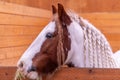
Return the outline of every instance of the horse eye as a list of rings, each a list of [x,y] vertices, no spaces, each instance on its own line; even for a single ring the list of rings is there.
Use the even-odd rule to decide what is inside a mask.
[[[47,33],[46,36],[48,38],[52,38],[53,36],[53,34],[51,33]]]

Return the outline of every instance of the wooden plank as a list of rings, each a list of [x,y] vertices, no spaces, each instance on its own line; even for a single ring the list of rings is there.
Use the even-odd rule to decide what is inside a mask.
[[[120,10],[120,0],[77,0],[77,2],[76,2],[73,0],[33,0],[35,1],[31,0],[4,0],[2,1],[12,2],[10,3],[15,3],[28,6],[40,8],[49,9],[49,10],[51,9],[51,5],[57,5],[57,3],[62,3],[66,8],[75,10],[77,12],[119,12]]]
[[[0,60],[0,66],[16,66],[17,64],[18,59],[19,61],[19,57],[13,57],[15,58],[11,58]]]
[[[40,26],[42,23],[42,25],[46,25],[48,23],[49,19],[48,18],[44,18],[40,17],[42,18],[32,17],[24,16],[16,15],[8,14],[0,13],[0,24],[5,25],[30,25],[34,26],[32,25]]]
[[[17,46],[15,47],[19,46],[28,45],[35,39],[37,35],[32,35],[34,36],[0,36],[0,48],[13,47],[14,47]]]
[[[7,79],[12,80],[14,79],[14,77],[16,69],[16,67],[0,67],[0,79],[3,80],[9,80]]]
[[[28,47],[30,45],[26,45],[22,46],[14,47],[0,48],[0,60],[3,61],[1,60],[11,58],[20,57]],[[9,63],[8,62],[8,64],[9,64]]]
[[[80,13],[85,12],[119,12],[120,10],[119,8],[120,6],[119,7],[120,1],[118,0],[104,0],[106,1],[102,0],[77,0],[77,2],[74,2],[74,0],[69,0],[71,1],[65,1],[63,2],[66,8],[67,6],[68,9],[72,9],[78,12],[82,12]]]
[[[120,13],[119,12],[117,13],[113,13],[101,12],[103,13],[97,12],[99,13],[80,13],[79,15],[86,18],[96,20],[100,20],[98,19],[102,20],[100,19],[109,20],[116,20],[120,19]]]
[[[111,27],[115,26],[119,26],[120,25],[119,20],[120,22],[120,13],[84,13],[79,15],[83,16],[82,17],[93,23],[93,25],[100,26],[100,27],[103,26],[113,26]]]
[[[112,49],[114,53],[118,51],[119,49],[120,51],[120,46],[112,46]]]
[[[103,33],[104,33],[108,34],[106,33],[111,34],[120,34],[120,30],[119,32],[120,28],[120,26],[104,26],[100,25],[102,26],[95,26]]]
[[[44,9],[51,10],[51,5],[57,5],[58,2],[63,4],[65,8],[74,10],[75,11],[79,13],[83,13],[84,11],[84,13],[89,12],[118,12],[120,11],[119,7],[120,9],[120,1],[118,0],[104,0],[106,1],[102,0],[77,0],[77,4],[76,2],[73,1],[75,0],[64,1],[66,0],[48,0],[50,1],[46,0],[42,1],[44,0],[33,0],[35,1],[31,0],[19,0],[21,1],[17,0],[3,0],[5,3],[5,1],[8,2],[20,4],[28,6],[40,8]],[[106,5],[107,3],[107,7]]]
[[[88,19],[90,23],[91,22],[94,26],[98,27],[97,26],[101,27],[102,26],[110,26],[114,27],[115,26],[119,26],[120,24],[120,22],[119,24],[120,20],[98,20]]]
[[[117,46],[118,45],[119,47],[120,41],[109,41],[112,46]]]
[[[120,34],[114,33],[116,34],[112,33],[104,33],[104,34],[109,41],[120,41]]]
[[[30,7],[25,6],[11,3],[8,3],[4,1],[0,1],[0,13],[4,13],[15,14],[28,16],[39,17],[49,18],[51,16],[51,12],[47,10],[43,9],[41,9]]]
[[[81,69],[77,68],[64,68],[62,69],[55,74],[52,80],[118,80],[120,78],[119,74],[120,76],[120,69],[93,69],[95,68],[92,69],[88,68],[90,69],[80,68]]]
[[[0,25],[0,36],[20,36],[21,35],[26,36],[30,35],[28,36],[32,35],[36,35],[39,34],[42,29],[43,29],[45,25],[39,24],[42,26],[23,26],[9,25]]]
[[[52,80],[119,80],[120,78],[120,69],[104,69],[90,68],[65,68],[65,67],[57,71],[51,79]],[[13,80],[15,74],[16,68],[17,67],[0,67],[0,76],[1,80],[8,80],[9,77],[9,80]]]

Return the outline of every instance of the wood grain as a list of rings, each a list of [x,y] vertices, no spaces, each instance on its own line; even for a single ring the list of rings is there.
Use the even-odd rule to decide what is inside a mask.
[[[30,36],[34,35],[34,36],[39,34],[44,27],[46,25],[40,24],[42,26],[25,26],[27,25],[22,26],[10,25],[0,25],[0,36],[7,36],[5,37],[10,36]]]
[[[36,26],[40,26],[41,23],[45,25],[46,24],[48,23],[49,19],[47,18],[41,18],[43,17],[39,18],[35,17],[30,17],[26,16],[16,15],[10,14],[0,13],[0,20],[1,18],[0,23],[2,25],[29,25]]]
[[[0,54],[0,59],[3,59],[1,60],[8,58],[6,59],[11,58],[19,57],[23,54],[21,53],[25,53],[24,52],[28,47],[30,45],[22,45],[24,46],[20,46],[16,47],[18,46],[13,47],[1,48],[0,47],[0,52],[3,54]],[[3,63],[4,63],[4,62],[3,61]]]
[[[16,66],[17,64],[18,59],[19,61],[19,57],[11,57],[13,58],[9,58],[0,60],[0,66]],[[10,52],[10,54],[11,54],[11,53]]]
[[[55,73],[54,76],[49,80],[119,80],[120,76],[120,69],[104,69],[90,68],[66,68],[64,67],[62,68]],[[16,67],[12,66],[14,67],[0,67],[0,76],[1,80],[8,80],[9,77],[9,80],[13,80],[15,75]]]
[[[0,1],[0,66],[5,66],[16,65],[17,62],[19,58],[22,54],[32,42],[40,32],[50,20],[51,12],[47,10],[39,9],[25,6],[9,3],[5,3],[7,2]]]
[[[0,13],[5,13],[14,14],[27,16],[40,17],[49,18],[51,16],[51,12],[49,10],[41,9],[43,8],[40,9],[32,7],[29,7],[21,5],[10,3],[5,2],[5,0],[4,1],[0,1]],[[18,0],[13,0],[16,1]],[[19,0],[19,2],[20,2],[20,1]],[[16,8],[16,6],[17,6],[17,7]],[[46,13],[47,13],[47,14],[46,15]]]
[[[0,48],[12,47],[16,47],[14,46],[18,47],[16,46],[28,45],[37,37],[35,36],[9,36],[5,37],[7,36],[3,36],[1,37],[0,35],[0,44],[1,42]]]
[[[83,13],[88,12],[120,12],[120,0],[75,0],[77,1],[73,0],[2,0],[6,2],[14,3],[22,5],[30,6],[33,7],[46,9],[51,10],[51,5],[53,5],[53,4],[57,6],[57,3],[59,3],[63,4],[65,8],[74,10],[74,11],[82,13],[85,12]]]
[[[64,68],[62,69],[55,74],[52,80],[116,80],[120,78],[119,73],[120,75],[119,71],[120,73],[120,70],[118,69],[98,69],[92,68],[94,69],[90,68],[92,69],[88,68],[86,69],[84,68]]]

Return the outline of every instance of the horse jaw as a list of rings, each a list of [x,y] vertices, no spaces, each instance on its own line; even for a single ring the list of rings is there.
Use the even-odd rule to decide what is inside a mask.
[[[67,64],[71,63],[76,67],[84,67],[84,62],[83,64],[84,60],[84,56],[83,53],[84,45],[83,47],[84,43],[84,36],[83,31],[81,27],[77,22],[73,21],[67,28],[68,28],[68,32],[70,33],[70,36],[69,36],[71,40],[71,49],[68,53],[68,56],[65,62]]]
[[[22,74],[27,75],[29,76],[27,77],[32,79],[32,76],[30,78],[30,75],[34,75],[34,74],[31,74],[33,73],[28,74],[27,70],[28,72],[28,70],[32,65],[32,60],[35,55],[41,50],[41,47],[43,43],[46,39],[46,37],[45,37],[48,32],[54,32],[55,30],[55,22],[50,22],[42,31],[32,43],[24,53],[19,60],[17,64],[18,69],[19,69],[24,73]],[[22,64],[22,68],[21,66]],[[36,74],[35,72],[35,76]]]

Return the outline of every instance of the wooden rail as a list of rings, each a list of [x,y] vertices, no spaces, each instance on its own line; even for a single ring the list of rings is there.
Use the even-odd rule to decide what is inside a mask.
[[[20,4],[33,7],[37,7],[51,10],[51,5],[57,5],[57,3],[62,3],[66,8],[71,9],[77,12],[81,12],[79,13],[84,12],[84,13],[87,12],[119,12],[120,10],[120,0],[77,0],[77,2],[76,2],[73,0],[3,0],[1,1],[6,1],[8,2]]]
[[[88,68],[63,68],[61,69],[55,73],[55,75],[49,80],[120,80],[120,69],[102,69]],[[0,80],[13,80],[15,75],[16,67],[0,67]]]

